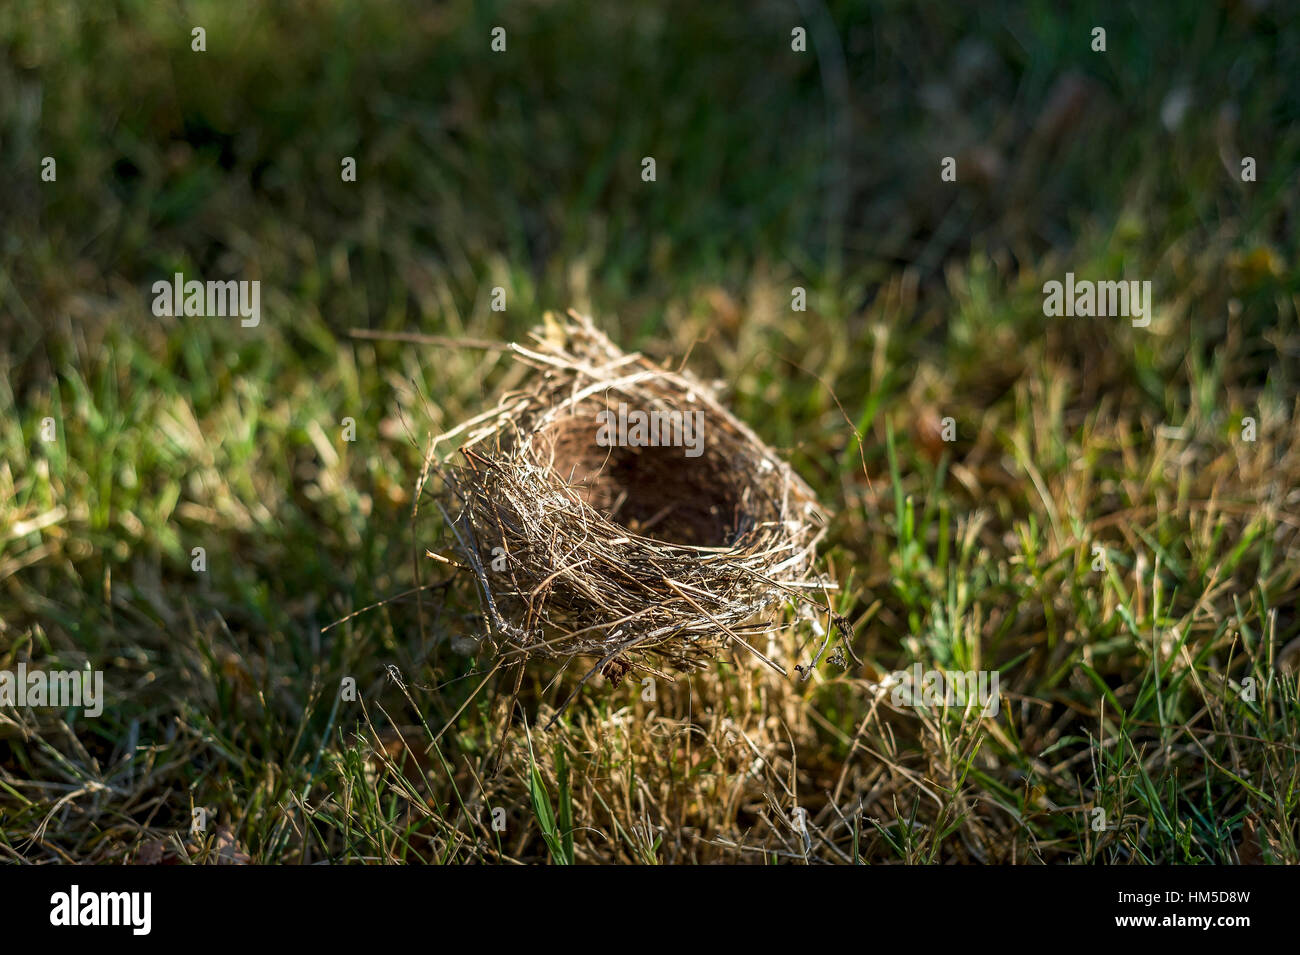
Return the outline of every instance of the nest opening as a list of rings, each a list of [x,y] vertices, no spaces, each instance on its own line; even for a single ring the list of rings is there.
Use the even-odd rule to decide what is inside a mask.
[[[600,412],[609,408],[604,402],[589,402],[574,409],[574,413],[544,426],[532,441],[533,462],[546,469],[604,518],[634,534],[671,544],[714,548],[732,547],[744,527],[752,523],[752,516],[744,514],[743,475],[736,474],[730,460],[708,440],[703,441],[700,455],[690,457],[684,447],[667,444],[633,446],[616,444],[606,447],[598,442]]]

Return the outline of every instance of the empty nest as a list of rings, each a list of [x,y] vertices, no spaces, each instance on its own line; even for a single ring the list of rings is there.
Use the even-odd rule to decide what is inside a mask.
[[[688,374],[666,371],[639,354],[622,352],[586,318],[570,311],[570,320],[533,332],[531,345],[509,345],[512,358],[525,365],[524,386],[503,394],[498,405],[433,440],[420,484],[432,470],[444,483],[437,500],[462,559],[473,572],[482,600],[490,652],[506,662],[581,657],[595,660],[583,683],[599,670],[616,683],[630,671],[661,675],[701,668],[729,643],[743,648],[784,674],[785,668],[765,654],[762,637],[788,624],[787,605],[809,606],[831,586],[814,573],[815,548],[825,532],[825,517],[808,485],[749,429],[718,403],[711,388]],[[621,404],[626,411],[659,412],[662,424],[676,411],[700,424],[698,436],[663,430],[679,443],[630,446],[599,440],[603,411],[616,415]],[[446,441],[460,444],[455,464],[436,452]]]

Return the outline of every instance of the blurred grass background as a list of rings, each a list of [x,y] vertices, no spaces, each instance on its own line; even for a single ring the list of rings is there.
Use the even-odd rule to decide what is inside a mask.
[[[591,4],[82,2],[18,0],[0,13],[0,666],[102,666],[111,698],[104,718],[0,709],[0,850],[7,859],[505,860],[644,861],[1298,861],[1295,646],[1299,592],[1296,243],[1300,20],[1286,3],[1121,4],[1101,14],[1030,1],[981,11],[940,3]],[[546,739],[513,727],[564,698],[577,673],[530,673],[512,710],[512,680],[473,696],[485,664],[450,653],[448,640],[480,626],[451,585],[430,596],[436,620],[422,633],[409,598],[323,631],[324,625],[412,586],[411,496],[427,436],[482,408],[504,374],[494,355],[349,339],[353,327],[517,340],[550,308],[589,311],[617,341],[723,381],[728,402],[809,479],[837,516],[828,559],[865,668],[823,668],[807,683],[784,683],[738,659],[643,702],[636,687],[594,689]],[[956,713],[886,713],[875,681],[910,663],[1000,669],[1005,708],[993,724]],[[1147,330],[1116,319],[1045,319],[1041,286],[1069,270],[1081,277],[1151,279],[1157,314]],[[150,285],[179,271],[188,278],[261,280],[262,323],[152,316]],[[190,807],[210,807],[221,827],[189,837]],[[551,793],[579,828],[546,834]],[[360,685],[366,709],[334,702],[345,675]],[[816,651],[807,625],[786,650],[791,665]],[[506,834],[484,827],[491,806],[509,810]],[[789,820],[801,806],[817,835],[806,841]],[[439,546],[436,520],[416,528],[420,546]],[[1258,181],[1240,182],[1240,157],[1257,159]],[[958,182],[940,182],[942,157],[957,159]],[[942,417],[956,419],[958,441],[937,440]],[[791,312],[793,287],[808,289],[809,311]],[[357,182],[340,181],[342,157],[356,157]],[[793,28],[808,29],[808,53],[791,51]],[[57,159],[57,182],[40,181],[42,157]],[[507,51],[489,50],[494,26],[507,29]],[[506,288],[507,311],[490,310],[492,287]],[[657,182],[641,181],[643,156],[656,158]],[[192,548],[206,548],[207,572],[191,571]],[[191,51],[192,27],[205,28],[207,52]],[[1106,28],[1107,52],[1090,49],[1093,27]],[[1099,542],[1109,569],[1090,569]]]

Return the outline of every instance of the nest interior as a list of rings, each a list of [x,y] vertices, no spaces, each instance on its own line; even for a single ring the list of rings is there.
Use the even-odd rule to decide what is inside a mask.
[[[773,451],[719,403],[709,387],[687,374],[664,370],[639,354],[625,354],[583,317],[572,313],[570,323],[534,334],[534,346],[511,345],[512,357],[528,366],[524,387],[503,394],[498,405],[434,440],[427,461],[444,482],[439,504],[459,551],[477,580],[492,651],[511,659],[590,657],[609,676],[640,670],[666,675],[703,666],[727,644],[739,645],[784,673],[785,669],[762,653],[761,635],[791,623],[784,604],[810,605],[832,585],[815,574],[815,551],[826,522],[810,488]],[[600,413],[620,410],[692,417],[694,433],[661,443],[598,441]],[[435,454],[441,442],[459,442],[461,464]]]
[[[776,517],[774,508],[754,506],[767,498],[750,492],[748,476],[743,469],[744,458],[727,434],[703,445],[700,456],[685,456],[681,447],[671,445],[601,446],[595,440],[601,425],[597,416],[603,411],[618,413],[613,395],[602,400],[589,400],[572,409],[572,414],[547,424],[531,441],[535,463],[553,472],[559,481],[576,491],[584,502],[611,523],[624,526],[629,531],[668,543],[713,547],[729,547],[756,521]],[[649,413],[651,409],[631,407],[631,411]],[[628,397],[621,396],[624,408]]]

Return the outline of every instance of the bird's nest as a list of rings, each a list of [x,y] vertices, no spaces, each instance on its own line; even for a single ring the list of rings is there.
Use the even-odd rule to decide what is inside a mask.
[[[527,366],[524,387],[504,394],[498,405],[434,440],[425,464],[443,481],[438,501],[463,562],[477,579],[492,653],[505,660],[585,657],[615,683],[631,670],[662,675],[699,668],[730,643],[786,672],[765,654],[766,636],[793,619],[785,608],[824,597],[829,584],[814,573],[815,547],[824,533],[825,517],[808,485],[746,426],[719,404],[711,388],[688,374],[667,371],[638,354],[623,353],[586,318],[572,313],[570,321],[533,333],[533,345],[510,345],[511,357]],[[435,451],[447,441],[460,446],[455,464]]]

